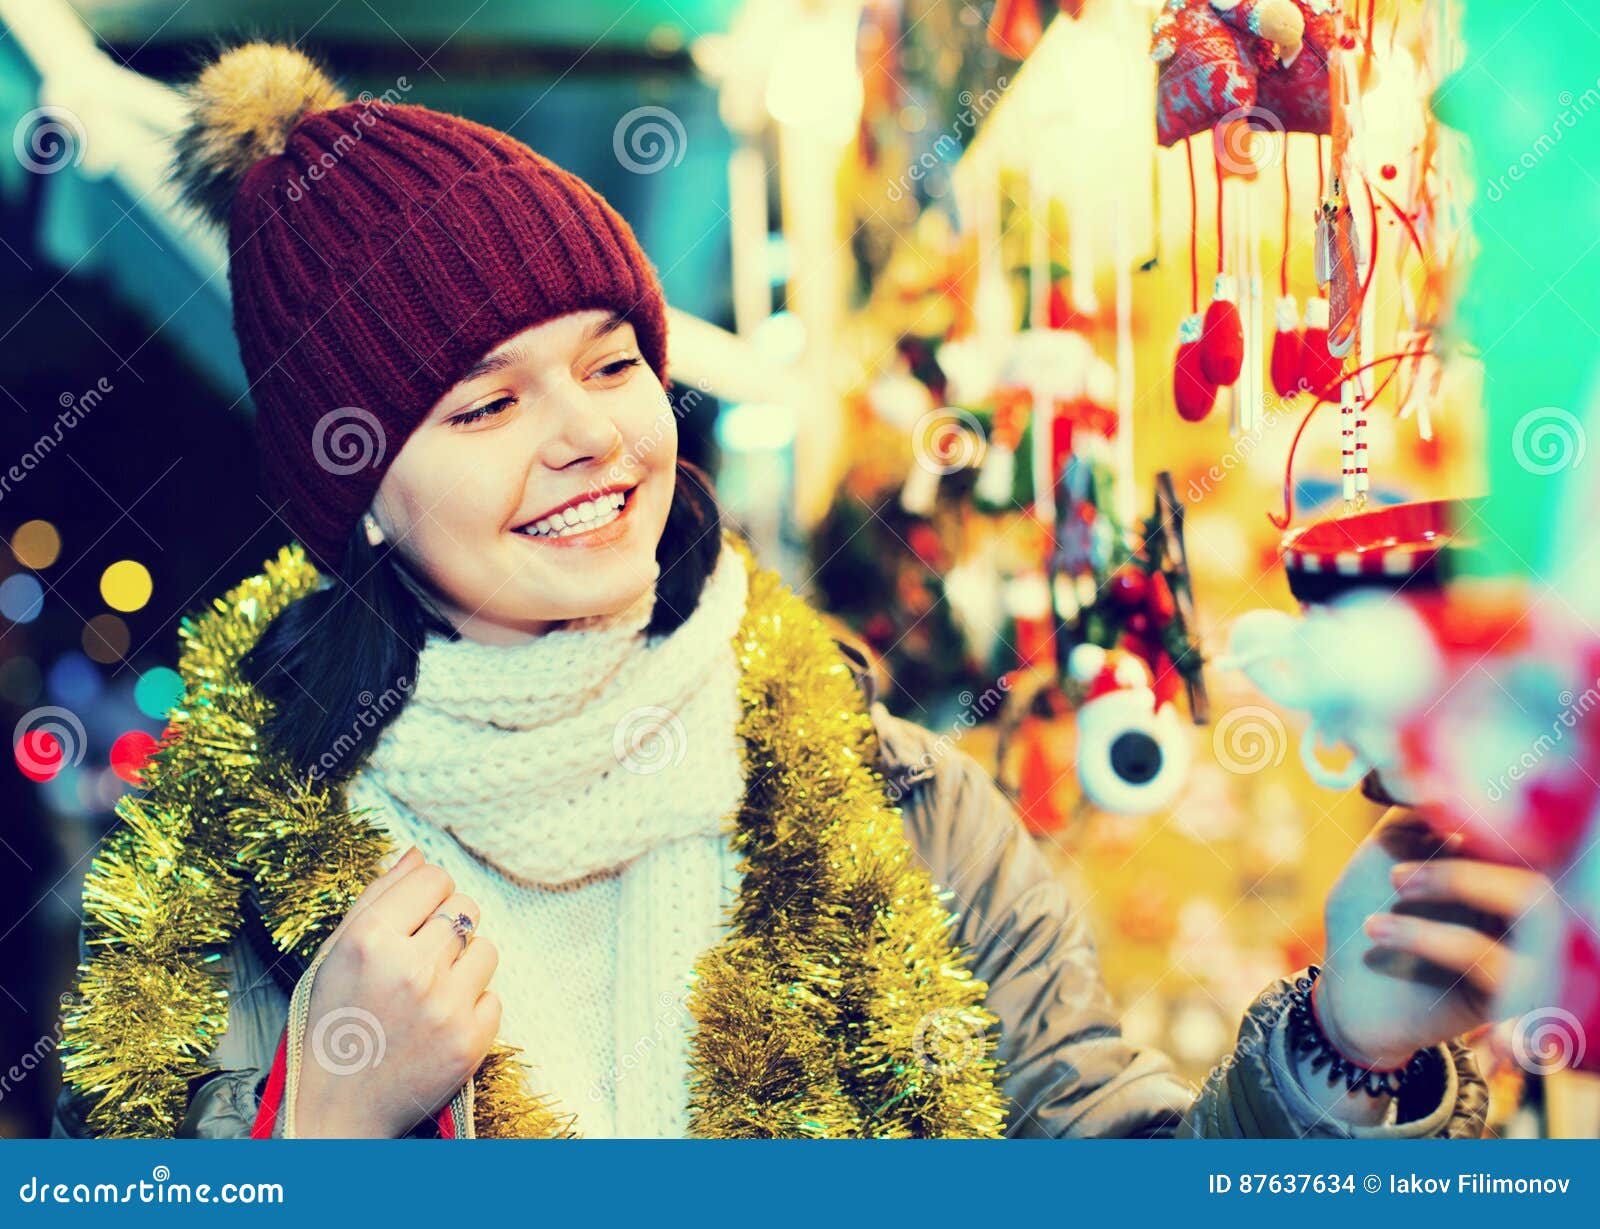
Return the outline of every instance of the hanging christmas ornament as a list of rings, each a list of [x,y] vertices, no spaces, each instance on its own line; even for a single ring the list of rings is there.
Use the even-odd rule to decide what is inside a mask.
[[[1224,284],[1224,172],[1253,178],[1261,168],[1244,131],[1329,133],[1331,121],[1328,55],[1337,45],[1338,16],[1325,0],[1166,0],[1152,28],[1151,57],[1161,66],[1157,87],[1157,137],[1163,147],[1215,128],[1218,178],[1218,287],[1202,325],[1200,382],[1191,375],[1181,346],[1193,327],[1187,320],[1180,328],[1180,353],[1175,362],[1175,398],[1183,418],[1195,422],[1211,413],[1217,388],[1231,388],[1243,375],[1248,377],[1232,398],[1235,430],[1257,428],[1262,400],[1260,365],[1264,304],[1254,278],[1259,261],[1253,207],[1246,208],[1245,261]],[[1290,395],[1294,342],[1275,339],[1273,379],[1281,395]],[[1193,157],[1189,153],[1192,266],[1196,247]],[[1280,295],[1287,297],[1286,267],[1280,267]],[[1197,286],[1191,286],[1191,312],[1198,312]]]
[[[1213,296],[1204,317],[1199,359],[1201,371],[1210,383],[1219,386],[1230,386],[1238,381],[1243,367],[1244,349],[1244,331],[1237,300],[1238,294],[1234,277],[1219,272],[1214,282]]]
[[[1351,155],[1352,127],[1355,107],[1353,75],[1346,66],[1347,53],[1335,47],[1329,61],[1331,114],[1331,191],[1320,203],[1317,242],[1321,260],[1320,282],[1326,283],[1330,308],[1327,343],[1328,353],[1341,358],[1348,354],[1357,340],[1365,289],[1361,271],[1363,260],[1349,193],[1355,168]]]
[[[1189,422],[1200,422],[1211,413],[1216,401],[1219,386],[1205,376],[1201,359],[1201,342],[1204,330],[1204,319],[1198,306],[1198,202],[1192,143],[1184,146],[1187,163],[1191,221],[1190,234],[1190,314],[1180,322],[1174,364],[1174,401],[1180,417]]]
[[[1361,274],[1362,259],[1352,211],[1340,180],[1335,177],[1332,195],[1323,202],[1319,242],[1324,252],[1328,270],[1329,321],[1325,346],[1331,355],[1341,358],[1348,354],[1356,341],[1363,301],[1363,288]]]
[[[1301,381],[1304,387],[1315,395],[1321,395],[1336,384],[1343,370],[1343,361],[1330,353],[1328,347],[1329,304],[1326,299],[1318,297],[1307,301],[1301,349]]]
[[[1280,398],[1289,399],[1305,390],[1303,349],[1305,344],[1297,301],[1291,296],[1286,295],[1279,299],[1275,311],[1275,331],[1270,359],[1270,372],[1274,390]]]
[[[1166,808],[1175,800],[1187,777],[1191,756],[1190,737],[1175,705],[1158,703],[1149,670],[1137,655],[1083,643],[1072,650],[1067,670],[1079,693],[1077,772],[1086,799],[1100,809],[1123,815],[1144,815]]]
[[[1364,504],[1370,491],[1367,442],[1367,395],[1360,380],[1354,382],[1351,392],[1354,403],[1354,458],[1356,501],[1359,505]]]
[[[1354,381],[1347,379],[1341,382],[1340,408],[1341,464],[1342,496],[1347,505],[1357,498],[1355,427]]]
[[[1324,133],[1330,132],[1330,96],[1328,60],[1338,41],[1339,17],[1333,0],[1306,0],[1297,5],[1300,28],[1296,36],[1294,18],[1280,7],[1243,0],[1230,6],[1243,22],[1268,39],[1280,42],[1279,61],[1258,76],[1256,106],[1277,119],[1285,132]]]
[[[1147,665],[1152,677],[1152,685],[1159,703],[1173,702],[1183,689],[1183,679],[1177,672],[1167,648],[1167,635],[1177,612],[1173,593],[1164,571],[1147,571],[1146,566],[1130,561],[1113,575],[1109,587],[1110,604],[1120,616],[1123,632],[1119,641],[1119,648],[1136,655]]]
[[[1289,169],[1289,142],[1285,136],[1281,158],[1283,204],[1279,269],[1279,297],[1275,310],[1275,329],[1269,363],[1269,372],[1275,394],[1282,399],[1292,399],[1306,388],[1302,378],[1304,339],[1298,302],[1289,292],[1288,263],[1291,244],[1292,184]]]
[[[1323,56],[1309,55],[1300,74],[1285,71],[1299,60],[1306,27],[1305,8],[1292,0],[1166,0],[1152,27],[1151,58],[1161,65],[1157,88],[1157,124],[1159,141],[1164,147],[1213,127],[1231,112],[1243,113],[1258,108],[1258,85],[1269,78],[1283,77],[1287,97],[1318,90],[1319,74],[1325,89]],[[1298,124],[1282,126],[1299,131],[1326,131],[1322,128],[1297,126],[1317,123],[1314,102],[1307,106],[1286,107]]]
[[[1177,349],[1174,361],[1174,398],[1179,415],[1187,422],[1198,422],[1207,417],[1215,405],[1219,387],[1206,376],[1202,362],[1201,342],[1205,318],[1194,312],[1182,321],[1178,330]]]

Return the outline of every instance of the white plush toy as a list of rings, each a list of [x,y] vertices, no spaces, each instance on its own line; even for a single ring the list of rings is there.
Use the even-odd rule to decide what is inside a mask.
[[[1105,811],[1128,815],[1145,815],[1172,805],[1187,778],[1192,754],[1189,731],[1173,703],[1158,705],[1149,669],[1139,657],[1125,651],[1081,643],[1072,650],[1067,664],[1070,677],[1085,689],[1078,715],[1077,771],[1083,793],[1090,802]]]

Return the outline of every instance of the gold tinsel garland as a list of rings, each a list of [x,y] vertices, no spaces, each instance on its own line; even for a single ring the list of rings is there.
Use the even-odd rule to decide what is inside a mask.
[[[690,1106],[692,1134],[711,1137],[998,1136],[1005,1120],[993,1055],[996,1022],[950,933],[953,922],[914,856],[875,767],[876,737],[849,667],[815,613],[746,554],[751,596],[735,644],[741,668],[741,732],[748,783],[732,837],[745,876],[727,937],[698,962],[691,996]],[[253,899],[277,948],[307,961],[376,872],[389,838],[362,813],[344,809],[340,783],[302,779],[259,741],[271,707],[239,674],[239,663],[277,613],[319,584],[319,574],[297,546],[291,546],[181,629],[184,693],[143,776],[144,791],[118,803],[122,824],[104,844],[84,883],[88,957],[63,1027],[64,1078],[90,1102],[87,1126],[101,1137],[171,1137],[183,1118],[190,1087],[227,1024],[227,977],[221,961],[240,924],[244,896]],[[474,1129],[480,1138],[570,1136],[570,1121],[529,1090],[526,1068],[508,1046],[493,1051],[474,1076]]]

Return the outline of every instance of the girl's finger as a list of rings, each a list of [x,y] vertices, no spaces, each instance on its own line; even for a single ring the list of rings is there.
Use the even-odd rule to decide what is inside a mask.
[[[481,1042],[485,1048],[492,1045],[499,1029],[503,1011],[503,1005],[498,995],[493,990],[484,990],[477,998],[474,1005],[474,1018],[480,1030]]]
[[[370,906],[372,923],[384,931],[404,937],[412,936],[455,890],[453,879],[441,866],[423,860],[418,862]]]
[[[446,976],[446,984],[469,1000],[475,1001],[487,987],[498,964],[499,957],[498,950],[490,940],[480,937],[474,937],[465,950],[450,966]]]
[[[420,849],[412,844],[390,868],[373,879],[355,900],[329,939],[330,943],[340,935],[351,919],[370,906],[397,883],[412,869],[423,862],[423,858]]]
[[[1391,879],[1403,901],[1453,901],[1512,920],[1527,912],[1550,890],[1549,880],[1542,874],[1527,867],[1507,865],[1466,858],[1434,858],[1424,862],[1401,862],[1391,870]]]
[[[368,885],[357,899],[357,903],[363,902],[370,903],[380,897],[402,879],[406,873],[424,860],[420,848],[413,844],[398,858],[390,868],[379,875]]]
[[[456,916],[463,914],[470,918],[475,932],[481,916],[481,909],[477,902],[467,895],[457,892],[441,904],[438,909],[422,922],[414,936],[433,961],[439,973],[443,974],[475,944],[476,940],[472,939],[464,946],[452,923]]]
[[[1493,994],[1509,970],[1510,956],[1504,946],[1489,935],[1471,927],[1394,913],[1377,913],[1367,919],[1363,930],[1377,945],[1410,953],[1446,969],[1457,972],[1481,990]]]

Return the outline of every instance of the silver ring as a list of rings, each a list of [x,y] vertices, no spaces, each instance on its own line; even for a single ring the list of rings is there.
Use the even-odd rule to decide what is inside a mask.
[[[451,926],[452,930],[461,941],[463,953],[471,941],[475,928],[473,920],[466,913],[460,913],[453,915],[438,910],[432,917],[445,919]]]

